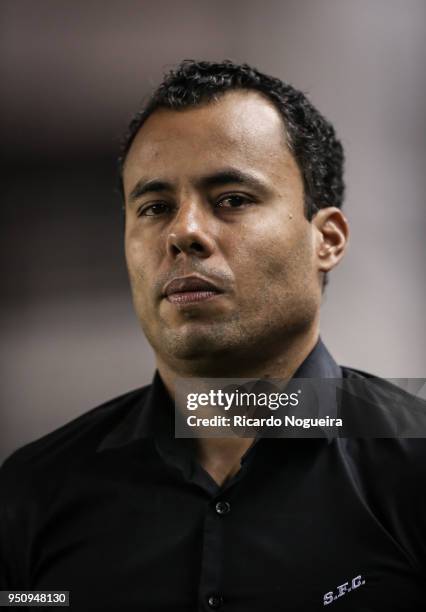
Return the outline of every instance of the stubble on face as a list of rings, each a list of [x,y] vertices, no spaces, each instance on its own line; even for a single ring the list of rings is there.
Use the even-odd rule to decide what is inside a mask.
[[[170,199],[178,206],[187,207],[177,223],[174,214],[156,220],[138,219],[132,210],[126,210],[126,256],[135,307],[145,334],[157,355],[170,362],[191,361],[210,363],[213,359],[230,363],[236,359],[259,359],[259,353],[279,354],[282,345],[310,328],[316,320],[320,299],[320,292],[314,267],[314,252],[310,225],[304,214],[303,184],[297,164],[285,144],[282,120],[275,108],[262,96],[252,92],[233,92],[225,95],[216,103],[183,111],[157,111],[142,128],[137,136],[126,161],[125,180],[128,193],[141,175],[167,178],[177,186]],[[219,212],[207,201],[211,196],[196,189],[196,179],[223,167],[236,167],[259,176],[267,188],[253,206],[237,212]],[[197,305],[179,311],[158,297],[159,289],[173,274],[181,276],[195,272],[220,279],[226,291],[214,307]],[[183,240],[186,232],[205,249],[198,254],[182,251],[176,254],[166,248],[167,238],[175,229]],[[247,191],[243,186],[227,187],[221,191]]]

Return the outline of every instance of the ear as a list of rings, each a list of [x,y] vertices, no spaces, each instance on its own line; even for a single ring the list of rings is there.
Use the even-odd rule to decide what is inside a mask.
[[[313,218],[312,223],[315,233],[315,243],[318,266],[318,271],[326,273],[333,269],[339,263],[343,257],[348,244],[349,234],[349,224],[339,208],[335,207],[327,207],[319,210]]]

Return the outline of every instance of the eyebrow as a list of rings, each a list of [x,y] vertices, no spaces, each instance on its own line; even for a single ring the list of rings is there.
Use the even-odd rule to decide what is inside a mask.
[[[225,169],[203,177],[197,182],[201,187],[207,188],[224,186],[232,184],[246,185],[255,189],[264,191],[268,188],[263,181],[252,174],[244,172],[240,170],[229,168],[230,169]]]
[[[172,184],[166,181],[155,179],[148,180],[144,179],[140,179],[136,184],[129,195],[129,201],[131,202],[141,197],[147,193],[155,192],[155,193],[167,191],[172,189]]]
[[[199,178],[195,182],[197,186],[203,188],[208,188],[224,186],[232,184],[245,185],[262,192],[268,191],[268,187],[262,180],[251,174],[232,168],[227,168]],[[167,191],[173,191],[174,188],[172,183],[158,179],[146,179],[142,178],[136,184],[130,193],[128,201],[132,202],[137,199],[148,193],[159,193]]]

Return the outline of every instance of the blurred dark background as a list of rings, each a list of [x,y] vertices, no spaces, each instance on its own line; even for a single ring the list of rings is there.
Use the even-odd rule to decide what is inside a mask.
[[[146,94],[161,80],[163,72],[184,58],[246,61],[301,88],[334,124],[345,146],[347,158],[347,198],[345,209],[352,228],[350,251],[344,263],[332,274],[324,302],[322,336],[339,362],[389,377],[422,377],[425,372],[424,304],[425,300],[425,179],[426,3],[422,0],[286,0],[215,2],[198,1],[3,0],[0,4],[1,131],[3,155],[1,352],[2,370],[0,433],[0,461],[17,447],[62,424],[99,403],[151,380],[155,361],[133,313],[122,248],[123,220],[120,201],[115,192],[115,163],[120,135]]]

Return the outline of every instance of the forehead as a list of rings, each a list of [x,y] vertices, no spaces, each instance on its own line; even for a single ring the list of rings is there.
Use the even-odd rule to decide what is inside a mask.
[[[286,142],[285,129],[282,117],[272,103],[260,93],[241,90],[226,93],[217,100],[203,105],[182,110],[159,109],[150,116],[138,132],[127,155],[123,175],[126,191],[139,179],[141,174],[154,177],[166,175],[174,181],[190,173],[195,175],[212,171],[216,168],[230,165],[263,173],[272,181],[279,181],[286,172],[299,172]]]

